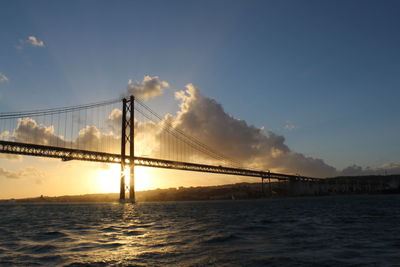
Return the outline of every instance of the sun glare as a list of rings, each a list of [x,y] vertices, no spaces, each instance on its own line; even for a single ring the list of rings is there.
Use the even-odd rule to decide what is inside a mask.
[[[108,164],[106,169],[99,169],[97,172],[97,176],[99,191],[104,193],[119,192],[120,174],[121,170],[120,165],[116,164]],[[150,189],[152,185],[148,170],[144,167],[137,166],[135,169],[135,190],[138,191],[146,190]],[[129,167],[126,167],[124,172],[125,174],[125,184],[129,186],[129,175],[130,171]]]
[[[135,190],[139,191],[146,190],[152,188],[152,179],[150,175],[149,174],[149,169],[145,167],[142,167],[139,166],[135,167]]]

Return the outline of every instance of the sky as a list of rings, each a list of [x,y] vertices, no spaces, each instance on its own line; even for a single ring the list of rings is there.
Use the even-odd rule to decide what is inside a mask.
[[[221,149],[227,149],[239,141],[244,161],[261,162],[260,167],[285,171],[328,176],[344,174],[389,173],[400,172],[400,148],[398,139],[400,106],[398,102],[400,95],[400,37],[398,33],[400,5],[397,1],[19,1],[2,0],[0,12],[0,112],[26,110],[77,105],[117,98],[136,87],[142,88],[146,76],[169,85],[161,87],[160,93],[149,97],[148,104],[162,114],[172,113],[177,124],[201,138],[217,144],[222,140],[198,134],[201,128],[214,129],[223,122],[241,135],[225,136]],[[51,195],[110,191],[115,180],[91,187],[110,171],[92,163],[70,162],[25,157],[18,160],[0,159],[0,197],[18,197],[42,194]],[[141,170],[154,180],[151,185],[143,185],[142,189],[184,185],[202,185],[239,180],[189,173],[163,174],[153,170]],[[201,124],[191,129],[186,114],[195,114],[201,117],[214,118],[218,123]],[[207,113],[201,109],[213,107],[216,102],[224,109],[218,113]],[[188,110],[182,111],[182,103],[191,103]]]

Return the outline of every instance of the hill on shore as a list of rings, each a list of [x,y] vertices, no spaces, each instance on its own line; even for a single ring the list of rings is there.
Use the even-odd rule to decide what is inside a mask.
[[[149,190],[136,192],[136,200],[140,202],[163,201],[186,201],[209,200],[221,200],[252,199],[270,197],[305,196],[338,195],[336,194],[375,194],[400,193],[400,175],[386,175],[384,176],[354,176],[326,178],[316,182],[272,182],[271,184],[265,183],[240,183],[216,186],[183,187],[175,188]],[[68,195],[64,196],[42,196],[31,198],[0,200],[0,203],[40,203],[55,202],[53,203],[74,202],[114,202],[119,200],[119,193],[104,193],[102,194]]]
[[[192,187],[185,187],[139,191],[136,192],[136,200],[140,202],[159,201],[174,201],[207,200],[239,199],[245,199],[258,198],[262,197],[262,192],[261,183],[240,183],[235,184],[216,186]],[[101,193],[97,194],[74,195],[56,196],[42,196],[30,198],[0,200],[0,202],[37,203],[44,202],[64,203],[62,202],[114,202],[119,200],[119,193]]]

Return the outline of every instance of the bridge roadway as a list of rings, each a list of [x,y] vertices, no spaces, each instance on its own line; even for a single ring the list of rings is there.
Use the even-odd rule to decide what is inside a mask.
[[[109,153],[74,149],[51,146],[31,144],[16,142],[4,141],[0,141],[0,153],[4,153],[22,155],[58,158],[62,159],[64,161],[77,160],[111,163],[121,163],[121,155]],[[242,176],[254,177],[266,179],[288,180],[307,181],[318,181],[321,179],[302,176],[278,173],[271,172],[230,167],[218,166],[185,162],[174,161],[142,157],[134,157],[134,162],[135,166],[142,166],[160,168],[193,171]],[[126,160],[126,164],[129,164],[129,156]]]

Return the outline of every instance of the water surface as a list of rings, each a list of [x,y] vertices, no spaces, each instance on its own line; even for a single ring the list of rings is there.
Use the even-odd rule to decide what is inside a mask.
[[[76,266],[89,264],[100,265],[126,265],[149,266],[165,265],[180,266],[333,266],[399,266],[400,260],[400,195],[376,195],[374,196],[351,196],[240,201],[140,203],[136,204],[102,203],[98,204],[20,204],[0,205],[0,265],[19,265]]]

